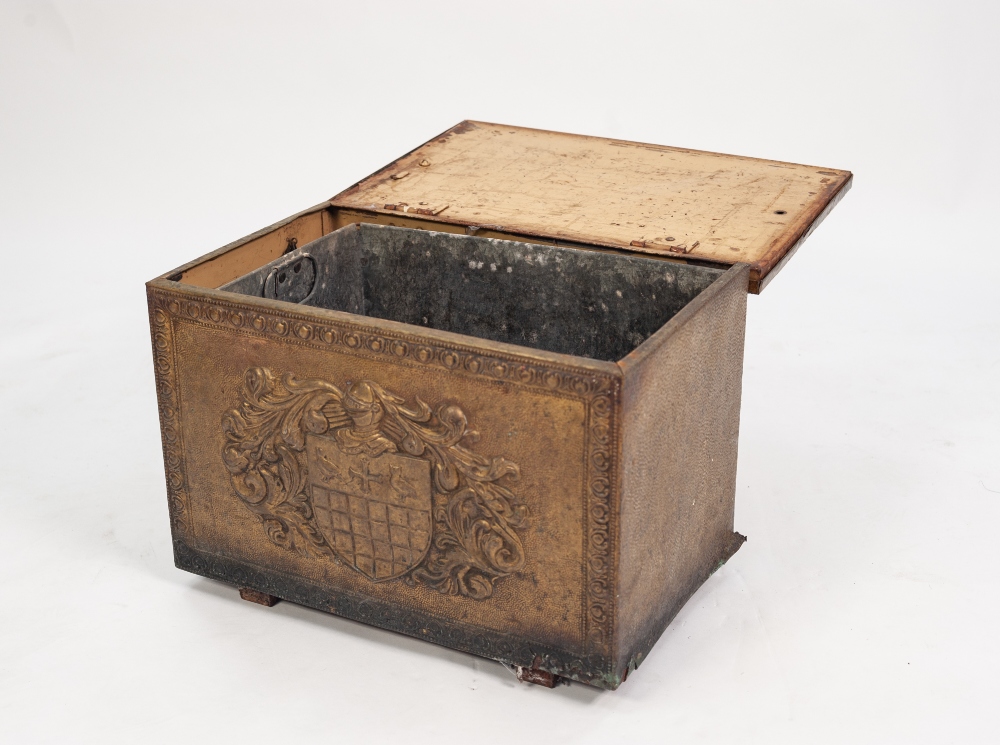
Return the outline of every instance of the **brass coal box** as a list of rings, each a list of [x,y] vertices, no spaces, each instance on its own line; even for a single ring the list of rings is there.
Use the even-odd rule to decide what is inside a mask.
[[[475,122],[463,122],[341,194],[148,283],[147,290],[173,543],[177,567],[238,586],[245,598],[270,605],[279,598],[503,662],[526,680],[551,684],[561,677],[613,690],[636,668],[685,601],[745,541],[733,528],[746,295],[761,289],[851,184],[849,172]]]

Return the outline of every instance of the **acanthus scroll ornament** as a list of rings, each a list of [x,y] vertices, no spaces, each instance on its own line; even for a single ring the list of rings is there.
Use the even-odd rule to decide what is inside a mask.
[[[444,593],[484,600],[492,595],[496,581],[521,571],[526,560],[518,531],[527,521],[527,508],[506,485],[518,479],[518,466],[502,457],[485,458],[461,444],[476,438],[461,407],[445,403],[433,409],[418,398],[413,405],[371,381],[355,381],[342,390],[324,379],[299,380],[289,373],[279,380],[269,369],[256,367],[246,370],[238,407],[227,412],[221,420],[226,439],[222,457],[238,497],[260,518],[268,538],[277,545],[306,556],[335,558],[376,582],[398,579],[428,586]]]

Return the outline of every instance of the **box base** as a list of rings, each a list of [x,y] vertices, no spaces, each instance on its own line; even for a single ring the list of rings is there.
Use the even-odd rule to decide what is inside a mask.
[[[712,562],[704,567],[703,571],[692,577],[685,591],[670,605],[663,608],[663,612],[649,626],[646,632],[642,634],[632,647],[632,652],[627,661],[620,682],[624,682],[629,675],[636,670],[668,627],[684,606],[705,582],[731,558],[747,540],[746,536],[734,531],[728,540],[722,545],[720,552]]]
[[[615,689],[622,682],[613,675],[610,660],[597,656],[583,658],[571,656],[562,650],[522,638],[467,627],[454,620],[410,610],[344,591],[333,591],[298,577],[250,565],[243,562],[194,548],[179,540],[174,541],[175,563],[178,568],[215,580],[366,624],[427,641],[481,657],[497,661],[511,668],[520,667],[532,673],[546,673],[561,681],[572,681],[606,689]]]

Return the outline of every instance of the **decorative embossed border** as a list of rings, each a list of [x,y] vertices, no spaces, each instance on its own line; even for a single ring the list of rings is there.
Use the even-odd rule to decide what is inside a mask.
[[[189,502],[181,436],[178,388],[174,355],[173,329],[170,317],[165,308],[161,298],[149,291],[147,295],[156,385],[171,529],[174,540],[193,540],[188,509]]]
[[[524,646],[522,641],[506,640],[520,650],[516,659],[506,657],[507,645],[494,641],[474,644],[454,641],[460,638],[496,640],[502,636],[437,619],[448,634],[430,640],[484,656],[541,668],[569,678],[608,688],[618,687],[612,667],[614,537],[610,525],[617,508],[617,449],[619,440],[616,402],[620,394],[620,376],[502,352],[484,340],[482,348],[419,337],[419,329],[406,333],[355,322],[333,320],[322,313],[276,310],[269,302],[232,295],[224,299],[148,285],[147,292],[170,514],[177,566],[207,576],[249,586],[297,602],[421,638],[430,638],[423,629],[418,634],[390,619],[424,615],[388,606],[373,615],[357,611],[345,600],[318,603],[279,591],[280,587],[306,587],[305,581],[277,580],[276,574],[216,556],[203,565],[185,557],[207,556],[191,546],[194,537],[190,524],[173,334],[175,319],[257,336],[378,359],[507,382],[581,400],[587,407],[588,481],[585,494],[586,522],[584,529],[584,659],[569,660],[559,651]],[[243,572],[253,572],[268,584],[262,586],[239,579]],[[352,600],[358,608],[378,605],[374,600]],[[311,593],[333,594],[314,588]]]

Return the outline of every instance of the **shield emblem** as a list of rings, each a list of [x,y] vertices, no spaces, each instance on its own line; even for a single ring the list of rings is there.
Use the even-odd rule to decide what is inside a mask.
[[[366,453],[352,454],[344,452],[334,438],[311,435],[307,438],[308,475],[315,521],[326,539],[340,558],[375,582],[399,577],[417,566],[427,554],[431,538],[431,474],[429,461],[393,453],[386,453],[376,456]]]

